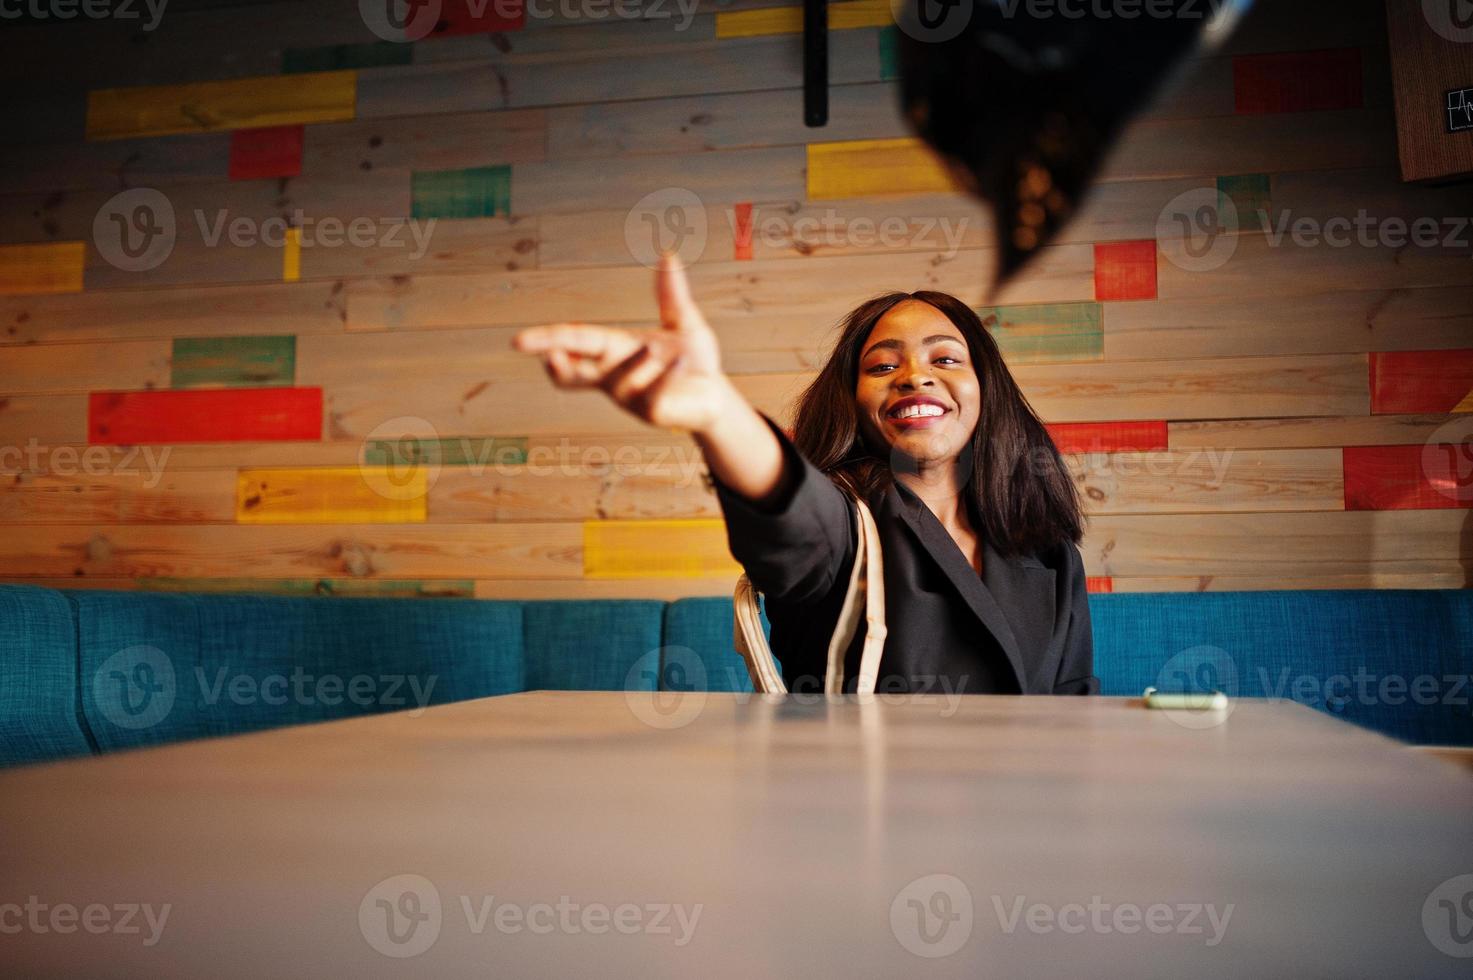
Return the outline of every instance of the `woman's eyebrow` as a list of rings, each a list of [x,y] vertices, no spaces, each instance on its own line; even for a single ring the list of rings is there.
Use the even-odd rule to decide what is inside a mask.
[[[893,349],[900,350],[904,348],[904,343],[897,339],[888,339],[877,342],[867,349],[862,356],[866,356],[877,349]],[[928,346],[937,342],[952,341],[958,343],[964,343],[960,338],[953,335],[936,334],[928,336],[921,342],[922,346]]]

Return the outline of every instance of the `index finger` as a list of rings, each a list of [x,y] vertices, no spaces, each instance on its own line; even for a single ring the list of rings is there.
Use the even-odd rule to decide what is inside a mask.
[[[639,345],[626,330],[581,323],[560,323],[527,328],[517,333],[512,341],[516,350],[528,353],[541,353],[554,349],[559,349],[578,356],[600,358],[607,355],[620,356],[630,352]]]

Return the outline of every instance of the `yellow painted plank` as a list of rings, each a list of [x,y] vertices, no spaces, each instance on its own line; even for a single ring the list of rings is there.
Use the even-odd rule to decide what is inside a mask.
[[[1453,408],[1453,413],[1473,413],[1473,391],[1471,391]]]
[[[0,245],[0,295],[27,295],[77,293],[83,290],[83,272],[85,261],[85,243],[78,240],[52,243]]]
[[[387,467],[325,467],[280,469],[244,469],[237,475],[236,520],[241,523],[257,524],[390,523],[424,523],[427,518],[427,470],[423,466],[410,469]]]
[[[799,33],[803,26],[803,11],[801,6],[787,6],[720,13],[716,15],[716,38],[734,38]],[[870,27],[888,27],[894,23],[890,0],[846,0],[828,4],[828,26],[830,30],[852,29]]]
[[[287,230],[283,250],[283,281],[290,282],[300,281],[301,271],[301,232],[299,228],[292,227]]]
[[[265,76],[172,85],[94,90],[88,94],[86,133],[87,140],[104,140],[172,134],[351,120],[355,113],[357,73],[353,70],[299,75]]]
[[[944,166],[935,155],[918,140],[911,138],[898,138],[817,143],[807,145],[807,195],[810,200],[837,199],[875,195],[936,193],[956,190]]]
[[[742,571],[729,552],[724,521],[717,519],[691,519],[685,520],[588,521],[583,523],[584,577],[603,579],[730,576],[733,582]]]

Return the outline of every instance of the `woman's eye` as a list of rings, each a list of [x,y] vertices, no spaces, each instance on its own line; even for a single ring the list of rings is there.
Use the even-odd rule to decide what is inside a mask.
[[[952,357],[948,355],[944,355],[938,358],[937,357],[937,362],[948,361],[952,363],[960,363],[959,359]]]
[[[889,364],[877,364],[872,366],[868,369],[869,373],[875,373],[885,369],[892,368],[896,365]]]

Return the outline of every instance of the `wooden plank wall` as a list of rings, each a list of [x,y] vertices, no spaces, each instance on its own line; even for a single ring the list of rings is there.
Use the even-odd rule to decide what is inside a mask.
[[[1427,188],[1398,182],[1382,0],[1263,0],[1226,46],[1194,60],[1123,139],[1085,210],[1025,279],[991,296],[988,214],[955,191],[898,117],[888,3],[835,3],[830,126],[802,127],[797,17],[778,0],[677,5],[644,0],[639,20],[554,5],[482,17],[457,0],[412,43],[376,35],[351,3],[223,1],[172,6],[158,25],[84,20],[7,26],[0,76],[16,103],[0,141],[0,579],[72,586],[511,597],[728,595],[735,575],[716,504],[690,441],[638,425],[593,395],[559,393],[507,344],[518,326],[562,317],[648,325],[655,316],[647,267],[658,235],[693,261],[694,288],[721,336],[729,369],[756,404],[779,417],[818,363],[838,316],[881,289],[945,289],[980,307],[1074,468],[1092,518],[1083,553],[1096,591],[1469,586],[1473,574],[1473,288],[1467,187]],[[1387,236],[1342,244],[1293,240],[1295,221],[1353,220],[1364,211]],[[1392,222],[1437,221],[1442,234],[1393,241]]]

